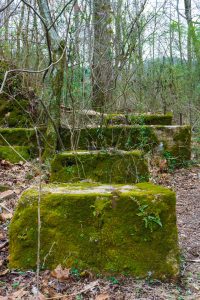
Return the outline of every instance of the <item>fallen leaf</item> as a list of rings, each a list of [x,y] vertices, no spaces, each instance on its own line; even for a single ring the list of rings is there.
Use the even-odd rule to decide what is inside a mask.
[[[11,213],[1,213],[0,215],[0,219],[3,223],[4,222],[11,219],[13,216],[13,214]]]
[[[99,295],[94,299],[97,300],[109,300],[110,297],[109,297],[108,293],[104,293]]]
[[[19,189],[15,189],[14,192],[17,196],[18,195],[21,193],[21,190]]]
[[[6,275],[9,271],[9,269],[7,269],[5,270],[1,272],[0,271],[0,276],[2,276]]]
[[[46,297],[42,294],[39,292],[38,295],[33,296],[33,298],[28,298],[31,300],[46,300]]]
[[[61,265],[58,265],[55,270],[54,269],[51,273],[51,277],[52,276],[57,279],[61,281],[64,280],[66,280],[70,278],[70,269],[63,269]]]
[[[22,299],[22,297],[26,296],[28,293],[28,291],[24,291],[24,289],[21,289],[11,294],[8,298],[8,300],[18,300]]]

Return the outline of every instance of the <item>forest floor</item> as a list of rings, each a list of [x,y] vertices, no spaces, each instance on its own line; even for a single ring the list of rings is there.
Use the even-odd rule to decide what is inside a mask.
[[[171,188],[177,192],[177,218],[179,234],[179,242],[182,255],[182,266],[180,280],[176,283],[164,283],[147,278],[146,280],[139,280],[123,277],[116,278],[112,277],[108,278],[95,278],[88,271],[81,275],[77,270],[71,273],[67,270],[58,269],[53,272],[45,271],[40,273],[40,291],[38,299],[42,300],[49,299],[81,300],[84,299],[109,300],[114,299],[145,299],[152,300],[173,299],[182,300],[187,299],[195,300],[200,299],[200,164],[189,168],[176,170],[173,174],[161,173],[157,170],[153,170],[152,179],[153,181]],[[7,265],[8,263],[8,248],[9,244],[8,235],[8,227],[21,192],[31,185],[38,183],[39,176],[30,163],[11,164],[5,161],[0,161],[0,188],[2,185],[10,187],[7,191],[0,193],[0,300],[27,299],[37,299],[36,275],[33,271],[24,272],[9,270]]]

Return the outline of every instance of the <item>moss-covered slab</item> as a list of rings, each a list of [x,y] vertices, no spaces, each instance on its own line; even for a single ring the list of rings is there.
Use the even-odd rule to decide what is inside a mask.
[[[162,145],[160,153],[162,155],[167,152],[179,162],[181,163],[186,160],[189,160],[191,155],[191,130],[190,126],[177,126],[147,125],[115,125],[111,126],[107,126],[81,129],[74,132],[73,147],[71,144],[71,132],[67,129],[62,129],[62,134],[63,140],[67,149],[73,148],[80,149],[105,149],[111,147],[118,149],[129,150],[138,149],[146,151],[152,151],[156,150],[158,146]]]
[[[72,181],[74,182],[86,179],[89,179],[93,181],[105,183],[133,183],[137,182],[148,181],[149,176],[148,167],[146,160],[145,160],[141,151],[133,150],[135,151],[115,151],[109,150],[107,151],[88,151],[66,152],[61,153],[56,155],[51,165],[51,182],[67,182]]]
[[[173,160],[175,165],[180,166],[186,161],[190,160],[191,158],[191,127],[189,126],[156,126],[155,125],[154,130],[159,141],[159,144],[163,142],[163,150],[162,154],[170,159]]]
[[[4,160],[3,159],[11,162],[12,163],[19,163],[17,162],[22,161],[29,160],[31,157],[31,152],[30,147],[26,146],[0,146],[0,160]]]
[[[36,138],[36,134],[34,128],[0,128],[0,145],[8,145],[7,142],[11,145],[24,146],[29,146],[34,145],[34,147],[37,143]]]
[[[172,123],[173,115],[169,113],[169,114],[164,115],[160,114],[144,114],[136,115],[130,114],[126,115],[122,114],[109,114],[104,116],[104,123],[107,125],[116,125],[123,124],[132,125],[136,124],[143,125],[172,125]]]
[[[90,270],[100,274],[123,274],[144,277],[149,276],[154,278],[167,279],[177,278],[179,271],[179,255],[177,237],[176,215],[175,208],[176,201],[174,192],[165,188],[147,183],[141,183],[134,185],[99,185],[95,183],[77,183],[75,184],[47,185],[42,188],[40,211],[41,215],[41,267],[51,269],[60,264],[64,266]],[[38,189],[32,188],[24,192],[19,202],[10,226],[10,249],[9,260],[10,268],[23,269],[36,268],[37,248],[37,217]]]

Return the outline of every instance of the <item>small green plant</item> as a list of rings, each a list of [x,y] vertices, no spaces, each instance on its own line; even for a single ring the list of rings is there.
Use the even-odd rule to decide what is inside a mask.
[[[162,223],[160,218],[159,215],[152,212],[147,208],[150,207],[146,204],[141,205],[134,197],[131,197],[131,199],[135,201],[137,203],[139,212],[138,211],[137,216],[142,217],[142,219],[144,222],[145,228],[150,230],[152,233],[155,228],[155,225],[159,225],[157,226],[162,227]]]
[[[14,282],[12,285],[13,288],[17,288],[19,286],[20,282]]]
[[[113,284],[119,284],[119,282],[115,277],[111,276],[112,277],[108,277],[108,280]]]
[[[160,217],[154,214],[148,214],[147,207],[148,209],[148,205],[142,205],[140,206],[139,207],[139,213],[137,215],[141,217],[142,217],[143,220],[145,225],[145,228],[149,228],[152,233],[154,229],[154,227],[155,223],[156,224],[161,227],[162,227],[162,223],[161,222]]]
[[[70,270],[70,274],[77,278],[80,278],[80,273],[78,269],[74,267],[73,266]]]
[[[174,157],[170,151],[165,151],[163,154],[164,157],[167,161],[168,168],[170,172],[173,172],[177,165],[177,161],[176,157]]]

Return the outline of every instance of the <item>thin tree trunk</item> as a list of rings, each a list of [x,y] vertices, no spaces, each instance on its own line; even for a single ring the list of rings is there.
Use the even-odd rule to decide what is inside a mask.
[[[190,124],[192,124],[192,110],[191,106],[192,90],[192,39],[191,32],[192,24],[191,5],[191,0],[184,0],[185,8],[185,14],[187,22],[188,29],[187,36],[187,56],[188,70],[189,84],[189,88],[190,88],[188,97],[189,105],[189,116]]]
[[[92,76],[93,82],[93,94],[92,105],[95,110],[103,111],[106,105],[108,106],[112,99],[112,94],[111,90],[113,78],[112,71],[112,53],[111,48],[112,34],[111,21],[112,23],[111,14],[111,7],[110,0],[93,0],[93,11],[94,33],[94,38],[93,61]]]
[[[46,136],[49,143],[45,146],[44,158],[48,158],[52,156],[55,152],[57,147],[57,141],[59,141],[61,148],[63,147],[61,139],[59,135],[60,123],[60,117],[61,119],[60,110],[61,98],[62,92],[64,72],[64,64],[65,54],[62,58],[58,63],[54,65],[49,74],[51,92],[50,99],[49,108],[49,112],[52,118],[48,120]],[[47,27],[52,27],[48,32],[48,40],[47,42],[51,48],[51,52],[52,56],[54,62],[58,60],[62,55],[63,50],[64,52],[63,46],[64,46],[62,41],[58,35],[55,26],[51,26],[53,22],[47,0],[37,0],[39,8],[40,14],[45,21]]]

